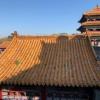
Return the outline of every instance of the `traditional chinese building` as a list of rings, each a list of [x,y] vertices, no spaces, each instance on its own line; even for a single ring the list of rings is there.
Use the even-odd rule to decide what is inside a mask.
[[[77,29],[83,34],[87,34],[89,37],[91,41],[91,45],[92,45],[96,53],[97,59],[99,59],[100,61],[100,51],[99,53],[100,49],[100,8],[97,4],[97,6],[91,10],[88,11],[83,14],[82,17],[79,22],[81,23],[81,26]]]
[[[91,10],[88,11],[83,14],[82,17],[79,22],[81,23],[81,25],[78,29],[81,33],[85,33],[87,30],[89,36],[90,35],[98,36],[99,35],[100,37],[100,7],[98,6],[97,6]]]
[[[95,51],[91,43],[91,38],[88,34],[88,33],[76,35],[50,36],[23,36],[19,35],[15,32],[14,32],[12,41],[10,43],[6,48],[0,55],[0,100],[21,100],[73,100],[100,100],[100,63],[95,54]],[[99,31],[98,34],[99,36]]]

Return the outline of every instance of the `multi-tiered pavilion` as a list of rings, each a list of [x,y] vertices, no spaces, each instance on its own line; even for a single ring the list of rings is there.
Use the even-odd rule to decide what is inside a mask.
[[[81,26],[77,29],[82,33],[88,32],[86,33],[89,35],[90,35],[94,36],[92,35],[97,36],[99,35],[100,37],[100,8],[97,4],[97,6],[91,10],[88,11],[84,13],[82,17],[79,22],[81,23]]]

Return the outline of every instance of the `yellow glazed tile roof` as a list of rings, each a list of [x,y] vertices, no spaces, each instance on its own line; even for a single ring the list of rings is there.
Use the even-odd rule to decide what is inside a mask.
[[[100,32],[98,31],[91,31],[87,30],[87,31],[83,33],[86,34],[89,36],[100,36]]]
[[[100,6],[96,6],[96,7],[90,10],[83,14],[86,15],[100,15]]]
[[[7,48],[0,56],[0,84],[6,84],[25,85],[36,85],[65,86],[78,86],[76,87],[82,86],[80,87],[87,86],[100,86],[100,67],[97,63],[94,55],[91,48],[88,38],[84,36],[70,36],[72,37],[66,36],[36,36],[38,37],[32,36],[15,36]]]
[[[1,43],[0,44],[0,48],[7,48],[7,46],[11,43],[9,41],[5,41]]]
[[[90,26],[88,25],[92,26],[96,25],[100,25],[100,21],[86,21],[88,22],[84,22],[83,21],[82,26]]]

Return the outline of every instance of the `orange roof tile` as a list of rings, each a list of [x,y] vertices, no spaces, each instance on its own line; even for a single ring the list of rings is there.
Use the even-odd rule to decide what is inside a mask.
[[[87,30],[87,31],[83,33],[86,34],[89,36],[100,36],[100,32],[98,31],[91,31]]]
[[[74,36],[70,38],[67,36],[42,36],[38,37],[18,36],[19,37],[14,37],[13,39],[7,48],[0,56],[0,84],[4,84],[33,85],[42,85],[69,86],[95,86],[100,86],[100,70],[97,69],[98,67],[96,60],[91,48],[88,38],[83,36]]]
[[[100,25],[100,21],[85,21],[87,22],[83,22],[82,25],[83,26],[87,26],[91,25],[92,26],[96,25]]]
[[[4,41],[4,42],[0,44],[0,48],[7,48],[8,44],[9,46],[10,41]]]
[[[100,6],[96,6],[96,7],[90,10],[83,14],[86,15],[100,15]]]

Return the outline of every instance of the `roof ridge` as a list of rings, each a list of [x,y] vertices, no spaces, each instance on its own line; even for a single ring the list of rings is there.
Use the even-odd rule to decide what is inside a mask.
[[[76,34],[78,35],[74,34],[76,35],[58,35],[54,36],[56,35],[46,36],[31,36],[19,35],[14,37],[14,38],[19,39],[25,40],[38,39],[36,40],[41,39],[52,39],[50,40],[55,39],[56,39],[60,37],[64,37],[68,39],[79,38],[81,38],[85,36],[84,34]]]

